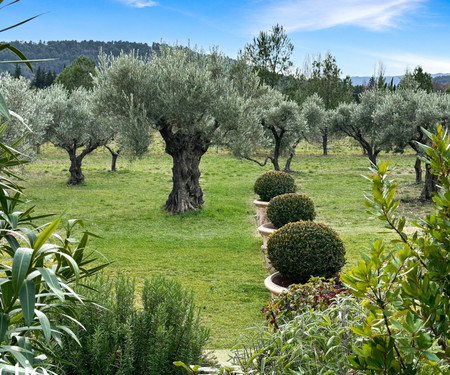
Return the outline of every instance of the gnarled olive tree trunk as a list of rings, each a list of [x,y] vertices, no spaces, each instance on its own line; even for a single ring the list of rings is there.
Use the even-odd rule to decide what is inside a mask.
[[[81,169],[82,163],[82,159],[81,157],[76,155],[76,150],[73,152],[69,152],[69,155],[71,164],[69,169],[70,175],[70,176],[67,183],[69,185],[79,185],[84,183],[84,176]]]
[[[208,149],[210,142],[204,138],[204,134],[199,132],[195,134],[187,134],[179,130],[174,134],[170,126],[165,126],[160,129],[160,133],[165,141],[166,145],[165,150],[173,159],[172,177],[173,183],[173,188],[164,206],[165,210],[174,214],[179,214],[200,208],[203,204],[203,193],[199,181],[201,173],[199,167],[201,158]]]
[[[84,176],[81,169],[84,157],[93,151],[101,145],[101,143],[94,143],[96,144],[91,144],[87,146],[83,149],[79,155],[77,155],[77,151],[78,147],[76,144],[69,146],[63,147],[69,155],[70,160],[71,164],[69,169],[70,175],[67,184],[70,185],[79,185],[84,183]]]

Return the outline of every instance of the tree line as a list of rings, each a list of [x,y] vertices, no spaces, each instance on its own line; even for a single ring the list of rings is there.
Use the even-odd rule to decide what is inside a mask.
[[[82,164],[84,157],[100,146],[105,146],[111,153],[113,170],[118,156],[123,151],[139,156],[149,149],[152,132],[159,132],[165,143],[165,150],[173,159],[173,188],[165,204],[166,211],[177,214],[202,207],[203,193],[199,182],[201,158],[213,144],[229,148],[234,154],[263,166],[270,162],[275,170],[282,170],[281,157],[286,156],[284,170],[289,171],[296,147],[302,139],[312,142],[321,142],[325,156],[329,137],[349,136],[358,141],[371,163],[376,164],[379,151],[401,152],[410,146],[419,154],[415,167],[418,182],[422,177],[419,142],[425,142],[420,128],[433,130],[438,123],[446,123],[450,114],[450,96],[436,93],[429,88],[430,76],[419,67],[404,77],[398,86],[386,83],[381,73],[361,89],[355,100],[354,88],[349,77],[340,78],[341,72],[332,54],[316,59],[306,69],[293,71],[290,58],[293,48],[282,27],[277,25],[269,32],[261,34],[243,48],[235,62],[214,51],[206,54],[183,47],[160,46],[158,53],[143,55],[133,51],[116,55],[100,53],[97,67],[95,61],[84,56],[65,68],[55,79],[55,84],[40,90],[30,89],[29,80],[3,75],[0,88],[10,108],[20,114],[32,131],[28,138],[29,149],[35,149],[47,141],[66,151],[70,160],[68,185],[83,184]],[[422,199],[429,199],[436,187],[427,169]],[[13,140],[29,130],[19,124],[10,128],[5,136]]]
[[[64,40],[60,41],[36,42],[15,41],[9,42],[18,49],[29,59],[33,59],[52,58],[52,61],[44,61],[34,65],[35,71],[39,68],[45,72],[50,71],[57,74],[61,73],[64,68],[75,62],[79,56],[83,56],[93,60],[97,61],[100,51],[117,56],[123,51],[128,52],[133,50],[140,51],[141,54],[147,54],[153,51],[159,51],[159,43],[152,44],[123,41],[113,41],[107,42],[88,40],[81,41],[69,40]],[[10,50],[2,50],[0,53],[0,60],[9,61],[17,58]],[[9,71],[12,75],[16,68],[14,64],[0,64],[0,72],[4,72]],[[31,80],[34,76],[32,72],[27,69],[23,69],[21,73]]]

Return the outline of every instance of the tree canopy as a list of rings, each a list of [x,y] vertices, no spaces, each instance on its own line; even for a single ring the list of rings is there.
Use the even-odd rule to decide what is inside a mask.
[[[246,45],[243,52],[244,56],[248,59],[249,63],[257,73],[261,80],[263,82],[271,87],[277,87],[280,80],[283,75],[288,76],[290,73],[290,69],[293,65],[291,57],[294,47],[287,35],[283,27],[277,24],[273,26],[270,32],[261,31],[258,36],[253,39],[253,42]]]
[[[71,92],[60,85],[56,84],[39,92],[39,99],[40,105],[46,109],[50,116],[50,120],[46,122],[45,127],[46,139],[56,147],[63,149],[68,153],[71,164],[69,169],[70,175],[68,182],[69,185],[78,185],[84,183],[84,177],[81,168],[84,157],[100,146],[105,144],[110,138],[111,134],[102,119],[94,115],[92,93],[86,89],[81,87],[76,89]]]
[[[56,77],[55,82],[63,85],[67,90],[72,91],[79,87],[83,87],[87,89],[93,89],[93,77],[96,73],[96,65],[95,60],[80,56],[75,62],[64,68],[62,72]]]

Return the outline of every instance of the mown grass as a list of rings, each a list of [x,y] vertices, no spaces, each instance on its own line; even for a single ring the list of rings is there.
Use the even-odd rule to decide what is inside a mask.
[[[201,165],[205,204],[203,210],[173,217],[160,209],[171,190],[171,158],[163,154],[149,155],[132,163],[120,158],[117,173],[108,172],[110,160],[107,153],[99,153],[86,157],[83,168],[87,184],[75,188],[66,186],[68,174],[68,158],[64,155],[53,150],[43,154],[24,170],[26,193],[36,206],[38,213],[52,212],[67,218],[83,218],[89,221],[89,229],[103,238],[92,240],[91,245],[113,263],[109,268],[110,273],[120,272],[136,277],[137,282],[156,273],[180,280],[184,286],[193,289],[205,323],[211,330],[210,348],[230,348],[242,330],[261,321],[260,308],[270,298],[262,283],[267,275],[260,250],[261,239],[257,233],[253,205],[253,183],[257,176],[271,167],[262,168],[250,162],[240,160],[213,150],[203,157]],[[300,191],[309,194],[315,202],[318,213],[317,220],[330,224],[341,236],[346,246],[349,267],[359,259],[359,255],[379,234],[382,229],[381,223],[369,219],[365,213],[363,191],[370,191],[370,184],[360,176],[367,173],[368,159],[357,155],[337,155],[325,157],[303,153],[293,161],[292,168],[299,171],[294,174]],[[401,189],[408,198],[419,196],[420,188],[412,184],[414,157],[410,156],[394,156],[395,173],[401,180]],[[413,218],[429,208],[408,203],[403,211]]]

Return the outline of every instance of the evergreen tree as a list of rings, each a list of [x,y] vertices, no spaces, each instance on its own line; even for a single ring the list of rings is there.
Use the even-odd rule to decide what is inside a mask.
[[[282,26],[276,24],[270,32],[260,32],[259,36],[254,38],[252,43],[245,46],[244,51],[244,55],[248,60],[251,65],[262,81],[273,88],[279,88],[280,79],[285,75],[290,75],[289,69],[293,66],[291,57],[294,47]]]
[[[428,93],[432,92],[433,90],[433,85],[431,75],[428,73],[424,72],[422,67],[421,66],[417,66],[412,74],[413,77],[416,82],[419,83],[419,88],[426,91]]]
[[[11,75],[15,78],[20,78],[22,76],[22,72],[21,67],[18,63],[17,65],[16,63],[14,73]]]
[[[93,81],[92,77],[96,74],[96,65],[95,60],[92,60],[87,57],[81,56],[77,58],[76,62],[64,68],[64,70],[56,77],[55,82],[61,84],[70,91],[72,91],[77,88],[82,87],[89,89],[93,89]]]

